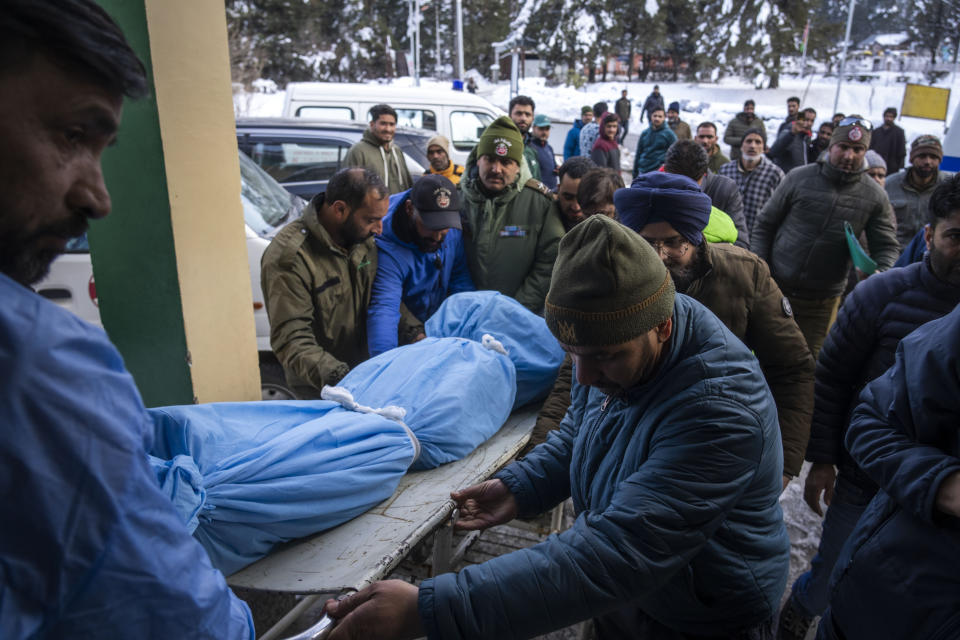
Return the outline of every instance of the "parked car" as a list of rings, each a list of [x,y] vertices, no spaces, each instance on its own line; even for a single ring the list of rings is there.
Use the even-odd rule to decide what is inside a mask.
[[[306,201],[288,192],[244,154],[240,152],[241,193],[246,231],[246,239],[257,345],[259,356],[262,398],[266,400],[279,399],[295,399],[286,384],[282,368],[270,348],[270,328],[260,284],[260,259],[271,239],[283,225],[301,215]],[[92,324],[102,327],[87,238],[83,237],[72,240],[67,247],[67,251],[52,263],[49,274],[34,287],[40,295],[71,311]]]
[[[485,127],[505,112],[481,97],[462,91],[370,84],[306,82],[288,84],[286,88],[283,116],[290,118],[317,118],[347,120],[366,124],[370,122],[369,110],[375,105],[386,102],[398,112],[398,126],[420,128],[428,131],[430,135],[442,134],[451,141],[450,155],[454,162],[463,165]]]
[[[343,160],[352,145],[360,141],[367,125],[346,121],[307,120],[296,118],[245,118],[236,120],[238,147],[290,192],[309,200],[316,194],[325,191],[327,182],[343,166]],[[429,165],[426,155],[426,144],[435,133],[420,129],[398,128],[393,142],[403,154],[410,174],[415,180]]]

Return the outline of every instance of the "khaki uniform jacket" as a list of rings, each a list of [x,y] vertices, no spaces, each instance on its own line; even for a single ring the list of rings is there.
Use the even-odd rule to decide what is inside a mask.
[[[288,382],[300,395],[304,386],[318,390],[327,384],[336,384],[351,368],[368,358],[366,331],[368,305],[371,297],[372,283],[377,270],[377,252],[373,237],[346,250],[336,245],[318,219],[312,203],[305,209],[303,217],[284,226],[265,251],[261,261],[261,282],[271,329],[271,347],[282,365]]]
[[[475,168],[468,163],[468,175],[461,180],[459,187],[463,196],[461,207],[464,242],[470,273],[478,290],[495,290],[512,297],[537,314],[542,312],[560,239],[564,233],[564,227],[553,206],[546,187],[535,179],[525,179],[528,174],[522,171],[517,181],[495,197],[489,199],[479,188],[480,181]]]
[[[702,276],[693,281],[684,293],[696,299],[709,309],[756,354],[777,407],[784,451],[784,473],[793,477],[799,474],[807,444],[813,409],[815,364],[805,340],[793,317],[789,304],[772,277],[765,262],[749,251],[726,244],[705,244],[705,270]]]
[[[383,149],[380,142],[368,128],[363,134],[362,140],[351,147],[344,158],[343,167],[361,167],[369,169],[381,177],[391,194],[398,193],[411,188],[413,183],[402,152],[395,144],[391,143],[389,152]]]
[[[679,120],[675,123],[667,123],[676,136],[678,140],[692,140],[692,134],[690,126],[686,122]]]
[[[754,254],[744,249],[726,244],[704,244],[704,274],[692,282],[685,293],[711,310],[725,326],[756,354],[777,407],[784,452],[784,475],[799,475],[807,445],[814,403],[814,380],[815,364],[805,340],[792,316],[789,304],[770,275],[767,265]],[[573,371],[569,354],[560,369],[557,382],[541,409],[527,450],[546,439],[546,434],[559,425],[569,405]]]

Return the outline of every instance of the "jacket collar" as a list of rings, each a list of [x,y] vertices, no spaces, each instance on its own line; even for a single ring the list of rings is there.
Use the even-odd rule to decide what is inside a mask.
[[[828,159],[825,159],[817,161],[820,166],[820,171],[822,175],[832,182],[839,183],[854,183],[860,180],[861,176],[865,174],[866,169],[862,165],[859,170],[852,172],[845,172],[836,167],[831,164]]]
[[[369,128],[368,128],[363,131],[362,140],[375,147],[383,147],[383,143],[377,138]],[[390,153],[392,146],[392,142],[388,147],[384,148],[384,151]]]

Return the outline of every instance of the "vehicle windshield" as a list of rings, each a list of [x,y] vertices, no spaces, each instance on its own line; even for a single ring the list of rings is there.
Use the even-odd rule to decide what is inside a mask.
[[[305,202],[302,198],[288,192],[243,152],[239,152],[239,162],[241,174],[241,198],[243,206],[245,222],[254,232],[263,237],[272,237],[283,224],[301,215]]]

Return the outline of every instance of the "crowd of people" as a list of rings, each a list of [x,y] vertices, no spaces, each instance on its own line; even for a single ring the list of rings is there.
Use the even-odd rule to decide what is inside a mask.
[[[889,109],[877,130],[866,118],[839,114],[812,136],[816,113],[794,99],[772,145],[751,100],[723,132],[733,160],[719,152],[717,126],[705,121],[692,133],[656,88],[640,110],[651,124],[641,135],[630,187],[621,179],[619,151],[632,110],[625,90],[611,113],[603,103],[584,108],[557,167],[549,141],[550,120],[524,95],[484,130],[464,166],[453,164],[446,137],[428,140],[426,175],[411,177],[392,143],[398,115],[388,104],[371,109],[369,129],[323,192],[278,233],[263,256],[261,276],[275,352],[298,399],[311,399],[372,355],[425,338],[424,323],[446,297],[461,291],[496,289],[541,316],[568,356],[537,420],[530,449],[486,482],[454,492],[461,530],[481,529],[543,512],[571,497],[577,517],[571,528],[534,546],[416,584],[382,581],[325,607],[339,621],[330,638],[526,638],[592,618],[595,637],[664,640],[803,638],[818,615],[820,639],[960,637],[960,437],[960,178],[939,170],[941,142],[928,134],[906,144]],[[189,534],[147,467],[148,419],[132,379],[107,337],[31,291],[68,238],[110,211],[99,159],[118,131],[123,98],[147,93],[147,73],[115,23],[93,0],[10,0],[0,14],[0,140],[8,151],[0,161],[0,286],[6,304],[0,307],[0,452],[6,497],[0,510],[0,636],[5,638],[165,636],[187,638],[254,638],[251,614]],[[820,547],[808,572],[787,586],[790,544],[778,498],[806,461],[812,463],[803,491],[810,508],[825,516]],[[863,241],[876,270],[853,270],[851,253]],[[67,511],[51,496],[72,495]]]

